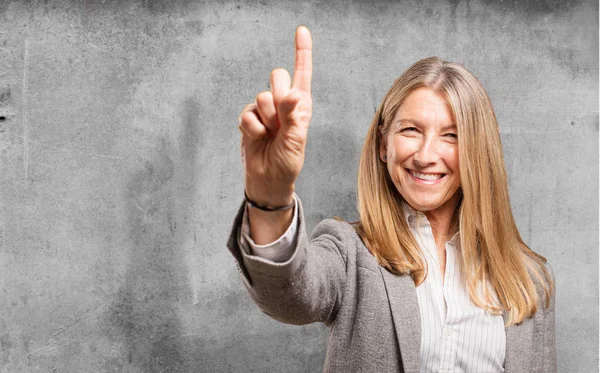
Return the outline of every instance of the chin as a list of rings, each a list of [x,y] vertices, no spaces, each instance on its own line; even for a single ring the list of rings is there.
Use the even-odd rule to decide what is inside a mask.
[[[453,198],[444,199],[443,197],[433,198],[418,198],[420,197],[412,198],[409,196],[408,198],[404,197],[407,203],[414,209],[418,211],[424,212],[433,211],[446,206],[447,203],[451,203],[453,200]]]
[[[444,205],[441,203],[422,203],[414,202],[407,200],[408,204],[414,209],[418,211],[425,212],[426,212],[438,209],[441,205]]]

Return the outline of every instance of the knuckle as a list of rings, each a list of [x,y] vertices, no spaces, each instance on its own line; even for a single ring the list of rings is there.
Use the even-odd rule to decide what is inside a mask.
[[[238,122],[241,122],[243,117],[246,113],[251,112],[255,109],[256,105],[253,103],[245,105],[238,117]]]
[[[266,172],[264,167],[253,167],[251,171],[253,178],[257,179],[261,179],[265,178],[266,174]]]
[[[272,103],[273,102],[273,98],[271,92],[267,91],[266,91],[259,93],[256,97],[256,102],[258,107],[264,107]]]
[[[253,120],[254,116],[253,112],[249,111],[248,111],[241,113],[241,121],[240,119],[241,125],[244,125],[248,123]]]
[[[269,99],[270,97],[271,99],[271,92],[269,91],[262,91],[264,92],[260,92],[256,97],[256,101],[264,101]]]
[[[278,75],[283,73],[287,73],[287,70],[283,68],[276,68],[271,71],[271,77],[274,77]]]
[[[252,139],[252,133],[248,127],[249,127],[246,123],[242,122],[238,128],[242,134],[243,138],[247,138],[245,137]]]

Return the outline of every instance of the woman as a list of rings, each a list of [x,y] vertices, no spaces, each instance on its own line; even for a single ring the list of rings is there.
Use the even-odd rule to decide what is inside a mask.
[[[322,221],[308,239],[301,202],[294,192],[294,183],[301,169],[312,106],[310,91],[312,42],[309,31],[301,26],[296,33],[296,61],[293,84],[286,70],[276,69],[271,74],[272,91],[261,93],[240,115],[246,198],[236,218],[228,246],[235,257],[250,296],[265,313],[285,323],[302,324],[319,321],[331,327],[324,372],[556,372],[553,276],[545,259],[527,248],[519,235],[510,208],[498,127],[491,103],[481,84],[461,66],[432,57],[416,62],[394,82],[377,111],[369,129],[360,160],[358,194],[360,221],[354,224],[333,220]]]

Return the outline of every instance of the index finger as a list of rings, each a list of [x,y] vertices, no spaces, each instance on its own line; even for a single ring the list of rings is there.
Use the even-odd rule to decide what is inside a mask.
[[[311,91],[312,63],[312,40],[310,32],[304,25],[297,28],[295,36],[295,67],[292,88],[300,91],[309,92]]]

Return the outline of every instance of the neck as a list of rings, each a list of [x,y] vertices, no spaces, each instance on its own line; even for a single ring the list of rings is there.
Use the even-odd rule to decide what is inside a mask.
[[[434,210],[424,212],[431,226],[433,235],[437,246],[443,246],[445,242],[451,239],[458,229],[458,225],[456,219],[456,210],[460,201],[458,194],[449,199],[445,204]]]

